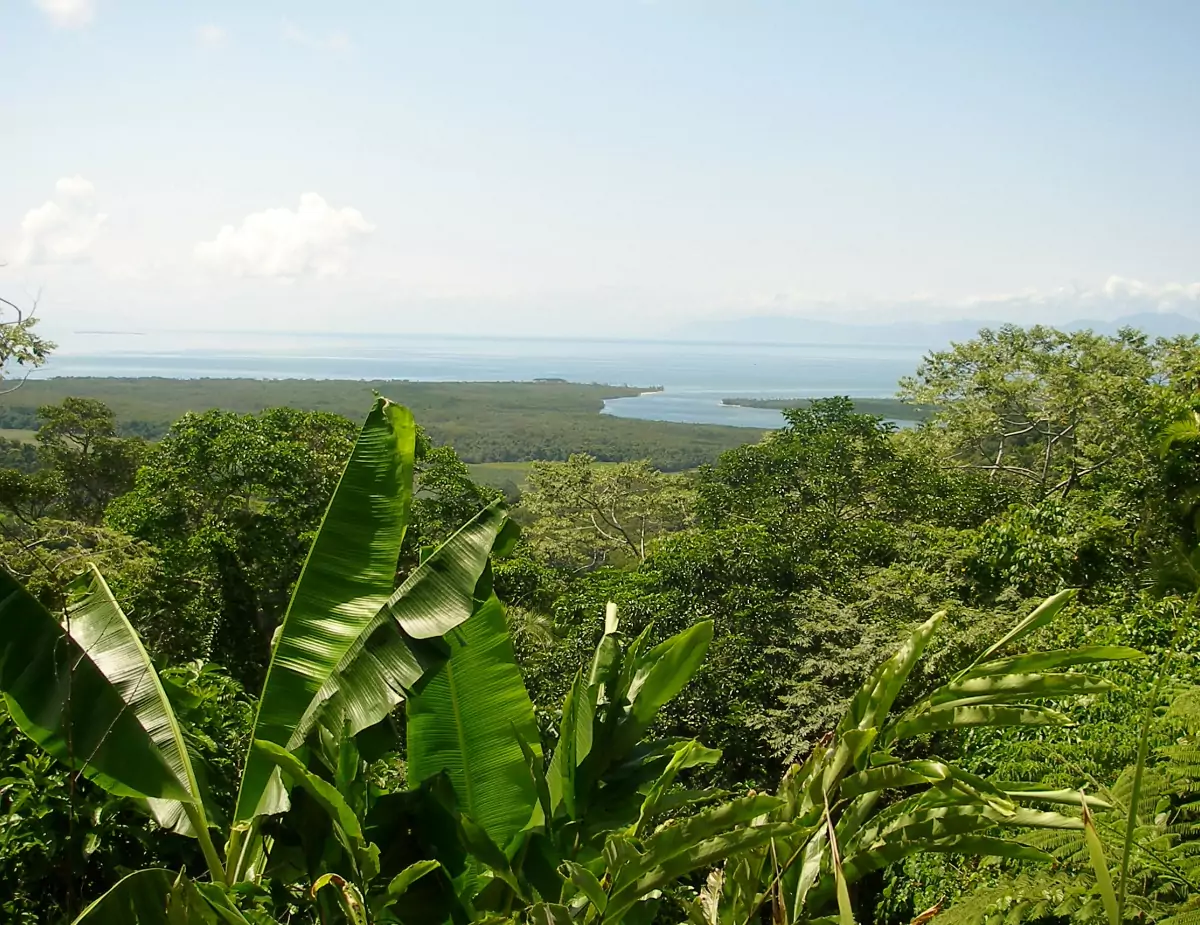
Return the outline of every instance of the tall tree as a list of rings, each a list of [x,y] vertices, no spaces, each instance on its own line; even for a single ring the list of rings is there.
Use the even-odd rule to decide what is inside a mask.
[[[185,415],[152,451],[130,491],[110,505],[108,524],[158,549],[159,580],[146,584],[130,608],[139,621],[161,619],[162,625],[141,625],[155,648],[182,657],[210,657],[228,665],[243,682],[255,683],[265,666],[271,634],[282,615],[312,537],[353,445],[355,425],[338,415],[281,408],[251,416],[219,411]]]
[[[709,526],[768,521],[794,522],[797,517],[847,524],[895,520],[918,508],[921,497],[936,493],[928,483],[930,470],[915,457],[903,455],[892,437],[896,427],[879,417],[855,412],[851,399],[837,397],[815,400],[809,407],[785,410],[786,425],[758,444],[748,444],[723,454],[715,466],[703,470],[700,479],[698,517]]]
[[[27,307],[23,307],[16,302],[0,296],[0,380],[11,380],[19,375],[19,381],[5,389],[16,388],[32,370],[44,364],[55,344],[39,336],[35,330],[38,320],[36,316],[37,300]]]
[[[43,466],[55,474],[60,486],[59,503],[62,517],[92,524],[100,522],[109,503],[132,488],[138,467],[144,455],[145,443],[139,438],[118,437],[115,415],[107,405],[95,399],[68,397],[61,404],[45,406],[39,409],[42,425],[36,435],[39,459]]]
[[[1063,496],[1110,470],[1134,466],[1142,470],[1154,451],[1159,423],[1199,368],[1200,340],[1194,337],[1151,342],[1140,332],[1125,328],[1113,337],[1082,331],[1069,333],[1042,326],[1027,328],[1007,325],[996,330],[983,329],[975,339],[927,355],[914,376],[901,380],[901,396],[916,402],[936,405],[940,409],[924,432],[935,448],[957,464],[991,473],[993,477],[1019,480],[1033,497]]]
[[[574,454],[564,463],[535,462],[528,478],[528,488],[520,507],[535,519],[528,533],[533,546],[559,564],[578,569],[587,569],[615,561],[643,561],[646,557],[652,540],[663,533],[680,530],[690,524],[693,493],[686,476],[661,473],[644,460],[606,465],[585,454]]]

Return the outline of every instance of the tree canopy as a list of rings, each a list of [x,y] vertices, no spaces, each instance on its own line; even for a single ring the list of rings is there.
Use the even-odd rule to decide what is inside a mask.
[[[187,412],[145,437],[86,389],[20,414],[25,435],[0,446],[0,848],[0,919],[17,923],[311,923],[325,925],[593,925],[687,920],[695,925],[1088,922],[1186,924],[1200,899],[1194,856],[1197,645],[1192,629],[1200,592],[1200,340],[1005,327],[929,354],[900,390],[928,419],[906,431],[835,396],[787,409],[780,429],[679,467],[634,451],[595,452],[594,433],[526,452],[520,426],[490,457],[536,459],[511,513],[498,490],[476,483],[453,438],[381,400],[361,425],[329,410],[247,407]],[[471,458],[489,457],[490,436],[467,442]],[[521,401],[550,401],[530,383]]]

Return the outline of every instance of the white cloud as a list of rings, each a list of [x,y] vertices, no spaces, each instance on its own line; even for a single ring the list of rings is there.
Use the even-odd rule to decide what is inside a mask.
[[[28,265],[39,264],[79,262],[85,260],[107,216],[95,210],[93,185],[79,175],[58,180],[54,197],[38,207],[28,210],[21,224],[21,237],[15,256],[15,263]]]
[[[95,17],[95,0],[35,0],[37,6],[51,21],[58,28],[78,28],[88,25]]]
[[[227,34],[224,29],[214,24],[208,24],[199,28],[196,33],[196,37],[199,44],[206,47],[217,47],[223,45],[227,38]]]
[[[1032,288],[1011,292],[951,297],[925,291],[895,298],[876,294],[828,294],[819,296],[788,292],[766,295],[760,294],[737,300],[736,315],[782,314],[806,317],[828,317],[832,312],[852,323],[898,320],[941,321],[972,319],[989,322],[1010,321],[1025,323],[1067,323],[1077,321],[1110,321],[1127,316],[1149,313],[1178,313],[1194,316],[1200,315],[1200,283],[1154,283],[1113,275],[1100,285],[1086,286],[1075,285],[1044,289]]]
[[[289,20],[285,19],[282,24],[282,36],[286,41],[314,50],[338,53],[343,53],[351,50],[352,44],[348,35],[341,31],[332,31],[322,36],[314,35],[305,31]]]
[[[1050,290],[1031,289],[1011,294],[969,297],[956,303],[968,309],[1044,311],[1056,315],[1074,315],[1070,320],[1109,319],[1132,314],[1189,311],[1200,307],[1200,283],[1153,283],[1112,275],[1100,287],[1065,286]]]
[[[302,195],[298,209],[276,208],[250,214],[237,226],[225,225],[215,239],[197,244],[194,253],[196,260],[209,268],[236,276],[290,278],[307,275],[332,276],[344,274],[350,260],[352,240],[373,232],[374,228],[355,208],[333,209],[321,195],[309,192]]]

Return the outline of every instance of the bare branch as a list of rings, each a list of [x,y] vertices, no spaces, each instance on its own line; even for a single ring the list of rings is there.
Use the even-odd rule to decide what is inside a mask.
[[[8,394],[17,390],[27,381],[33,370],[31,368],[26,370],[24,375],[17,384],[5,389],[0,390],[0,395]]]

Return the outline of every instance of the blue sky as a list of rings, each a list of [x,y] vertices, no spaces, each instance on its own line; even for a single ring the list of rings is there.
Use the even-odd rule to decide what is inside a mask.
[[[968,3],[638,2],[155,2],[128,0],[0,0],[0,117],[6,140],[0,154],[0,295],[40,292],[48,327],[277,328],[461,332],[662,334],[694,318],[768,313],[837,315],[852,319],[967,317],[1060,320],[1148,310],[1200,310],[1200,3]]]

